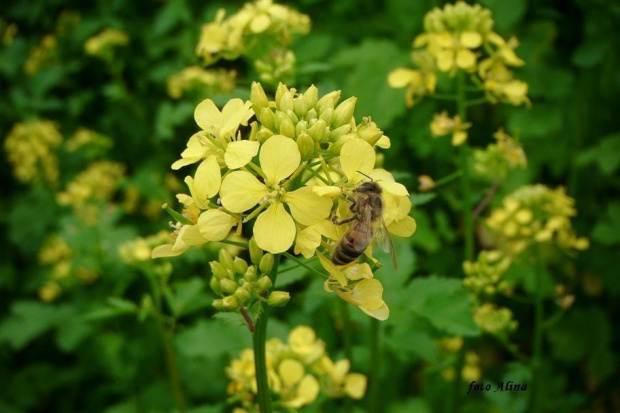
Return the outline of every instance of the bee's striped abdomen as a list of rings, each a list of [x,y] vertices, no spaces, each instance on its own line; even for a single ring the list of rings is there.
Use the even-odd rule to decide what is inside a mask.
[[[355,245],[355,241],[354,237],[355,227],[354,227],[344,235],[340,242],[337,245],[334,250],[332,257],[332,263],[339,265],[345,265],[350,263],[356,260],[361,256],[364,251],[366,247],[362,248],[361,250],[357,250],[354,245]]]

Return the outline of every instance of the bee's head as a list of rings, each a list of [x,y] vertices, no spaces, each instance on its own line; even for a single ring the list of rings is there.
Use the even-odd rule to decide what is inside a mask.
[[[380,186],[375,181],[371,181],[369,182],[364,182],[359,185],[355,190],[357,192],[369,192],[379,194],[381,194],[382,191]]]

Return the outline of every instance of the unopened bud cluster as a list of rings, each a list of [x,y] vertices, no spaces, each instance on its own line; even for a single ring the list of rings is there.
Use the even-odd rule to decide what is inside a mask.
[[[508,269],[512,263],[512,259],[496,250],[489,250],[479,252],[477,261],[464,261],[463,268],[466,276],[462,284],[475,295],[484,295],[491,296],[499,292],[504,292],[509,290],[509,286],[506,282],[502,280],[502,276]]]
[[[234,257],[224,249],[219,250],[219,260],[210,262],[212,277],[210,281],[210,287],[219,298],[213,301],[214,307],[221,311],[235,311],[242,307],[248,307],[260,297],[267,299],[269,306],[285,306],[290,298],[289,292],[279,291],[272,291],[273,285],[269,275],[273,268],[275,259],[273,254],[265,253],[256,246],[255,242],[250,240],[250,252],[253,265],[249,265],[245,260],[239,257]]]
[[[478,176],[493,180],[497,179],[501,180],[505,178],[509,171],[518,168],[523,168],[527,166],[527,161],[525,153],[521,145],[501,129],[493,135],[496,141],[490,144],[484,149],[474,149],[473,154],[474,158],[473,165],[473,170]]]
[[[235,87],[235,82],[236,72],[219,69],[205,69],[198,66],[190,66],[168,77],[167,82],[167,91],[169,96],[174,99],[179,99],[187,92],[191,90],[198,90],[204,94],[209,95],[223,93],[229,93],[233,91]]]
[[[499,308],[495,305],[490,303],[485,303],[474,310],[473,318],[480,328],[489,333],[495,335],[505,335],[515,330],[517,326],[517,321],[513,319],[512,311],[508,308],[504,307]]]

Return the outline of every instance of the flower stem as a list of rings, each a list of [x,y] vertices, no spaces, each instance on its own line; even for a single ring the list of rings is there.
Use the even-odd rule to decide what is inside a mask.
[[[370,372],[370,392],[369,411],[372,413],[377,413],[381,411],[381,398],[380,375],[381,366],[380,341],[381,327],[379,321],[373,318],[370,325],[370,364],[369,368]]]
[[[266,361],[266,331],[271,308],[267,303],[261,303],[262,311],[257,320],[255,326],[253,341],[254,357],[257,385],[257,400],[259,405],[260,413],[272,413],[270,391],[268,381]],[[274,286],[276,281],[280,259],[280,255],[275,255],[274,265],[269,276]]]
[[[534,386],[532,394],[531,405],[531,411],[537,413],[541,411],[542,382],[541,377],[542,347],[543,322],[544,314],[542,288],[543,265],[539,248],[535,249],[535,276],[536,278],[535,283],[534,322],[533,353],[533,382]]]

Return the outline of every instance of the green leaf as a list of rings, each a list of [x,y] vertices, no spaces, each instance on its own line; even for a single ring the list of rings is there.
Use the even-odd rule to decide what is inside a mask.
[[[195,326],[188,328],[180,333],[175,338],[175,343],[176,347],[180,353],[187,357],[194,357],[217,358],[227,354],[234,354],[245,348],[251,347],[251,335],[247,328],[235,327],[221,322],[200,320]]]
[[[11,307],[11,315],[0,324],[0,342],[7,341],[14,349],[20,349],[36,338],[53,328],[67,316],[70,312],[69,308],[50,305],[35,301],[20,301],[15,303]]]
[[[405,292],[401,292],[402,300],[399,304],[401,308],[428,320],[437,328],[449,334],[469,336],[479,335],[480,330],[473,320],[470,300],[459,279],[451,279],[432,276],[427,278],[418,278],[410,283]]]
[[[205,289],[205,282],[196,277],[189,280],[175,283],[173,286],[173,290],[171,307],[174,314],[177,318],[187,315],[208,307],[210,301],[204,291]]]
[[[620,153],[620,133],[615,133],[601,138],[597,145],[582,152],[577,159],[577,164],[581,166],[593,163],[597,164],[604,175],[611,175],[617,170],[620,165],[620,157],[618,157],[618,153]]]
[[[598,243],[609,246],[620,243],[620,202],[611,202],[609,205],[605,215],[596,225],[592,231],[591,238]]]
[[[436,198],[437,194],[435,193],[412,193],[410,196],[410,200],[413,206],[418,206],[423,205],[429,202],[435,198]]]
[[[506,29],[510,28],[520,21],[524,15],[527,9],[527,2],[524,0],[480,0],[480,3],[490,9],[493,15],[493,18],[497,26],[502,29]]]

